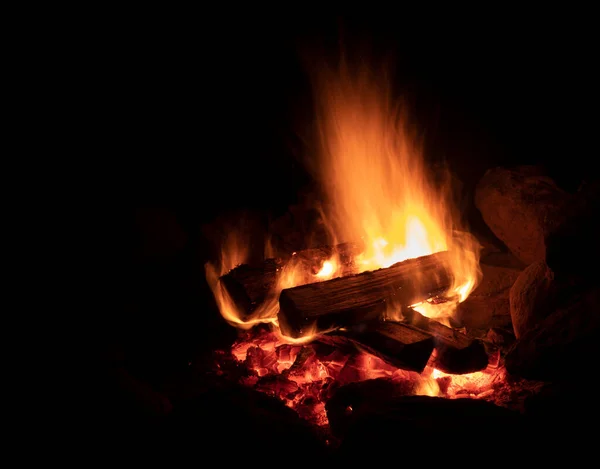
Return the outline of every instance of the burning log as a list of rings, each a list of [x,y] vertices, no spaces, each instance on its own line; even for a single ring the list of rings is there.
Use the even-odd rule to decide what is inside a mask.
[[[225,289],[240,312],[250,314],[271,295],[275,295],[277,283],[283,269],[291,262],[298,262],[303,273],[309,275],[317,272],[325,260],[337,255],[344,271],[351,271],[354,257],[362,251],[359,245],[354,243],[343,243],[338,245],[307,249],[298,252],[287,258],[272,258],[264,260],[260,265],[241,264],[226,274],[220,277],[219,281]]]
[[[370,324],[362,325],[349,334],[350,339],[367,352],[380,358],[395,367],[407,370],[421,372],[423,371],[433,351],[435,342],[433,336],[408,324],[384,321],[376,321]]]
[[[434,366],[441,371],[451,374],[464,374],[482,370],[486,368],[489,361],[487,351],[482,341],[470,338],[465,334],[459,331],[449,327],[433,319],[426,317],[411,309],[410,313],[405,314],[408,318],[408,323],[419,329],[424,331],[432,335],[434,339],[436,353]]]
[[[256,266],[245,264],[236,267],[226,274],[220,277],[219,282],[224,287],[239,311],[244,313],[249,314],[260,304],[265,300],[276,284],[277,274],[282,265],[280,260],[275,259],[266,259],[262,265]]]
[[[307,332],[322,331],[359,324],[377,318],[384,314],[388,306],[403,308],[424,300],[450,287],[452,279],[448,271],[448,252],[445,251],[400,262],[390,267],[282,290],[279,299],[279,309],[278,317],[281,330],[284,334],[295,338],[304,336]]]

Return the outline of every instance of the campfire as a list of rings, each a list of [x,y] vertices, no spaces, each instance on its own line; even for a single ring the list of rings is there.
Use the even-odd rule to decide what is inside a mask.
[[[102,139],[83,139],[91,151],[115,155],[101,167],[117,179],[99,194],[102,261],[100,294],[90,297],[94,323],[92,360],[85,367],[84,393],[73,393],[91,430],[79,431],[75,454],[123,461],[123,450],[130,450],[135,462],[164,453],[169,466],[181,455],[187,464],[344,466],[410,459],[422,464],[524,462],[521,450],[534,456],[534,464],[596,457],[594,428],[600,407],[593,383],[600,332],[600,223],[600,184],[593,164],[592,121],[589,117],[596,92],[588,27],[567,34],[567,20],[508,14],[514,21],[483,19],[396,15],[382,11],[355,15],[346,10],[331,17],[307,9],[308,15],[228,14],[208,26],[185,25],[185,17],[127,20],[91,49],[99,85],[83,87],[102,97],[84,105],[96,114]]]
[[[519,355],[537,339],[539,316],[559,308],[533,306],[550,289],[545,247],[550,247],[557,226],[564,226],[564,218],[553,214],[556,223],[547,226],[548,212],[573,213],[574,199],[528,167],[490,169],[477,188],[476,203],[494,234],[510,248],[504,251],[469,232],[458,209],[450,169],[427,166],[420,143],[411,130],[406,115],[395,109],[389,84],[378,78],[384,75],[342,64],[338,69],[323,67],[315,78],[315,120],[320,145],[306,161],[319,184],[319,194],[275,222],[265,242],[265,254],[260,262],[249,262],[243,226],[229,232],[223,240],[221,261],[206,264],[206,275],[223,318],[240,332],[236,343],[220,355],[219,372],[247,386],[277,398],[314,425],[339,438],[352,415],[360,413],[365,402],[402,396],[421,396],[447,399],[468,398],[520,410],[523,398],[539,390],[545,375]],[[545,193],[547,203],[528,204],[532,190]],[[516,339],[532,333],[531,343]],[[518,371],[512,375],[507,370],[507,363]],[[540,287],[533,294],[531,284]],[[564,319],[564,310],[555,313]]]

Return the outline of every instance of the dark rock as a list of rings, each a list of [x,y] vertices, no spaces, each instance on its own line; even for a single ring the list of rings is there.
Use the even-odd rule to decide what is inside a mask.
[[[398,381],[386,378],[377,378],[355,382],[339,387],[325,405],[332,433],[340,439],[344,436],[354,421],[361,415],[371,412],[373,408],[381,406],[382,402],[386,402],[402,396],[412,394],[415,388],[415,383],[407,381]]]
[[[595,431],[590,431],[597,423],[600,416],[600,403],[595,392],[590,392],[590,380],[583,377],[573,377],[565,381],[546,384],[540,391],[528,397],[525,401],[525,408],[524,415],[530,424],[533,432],[539,439],[556,448],[563,448],[570,453],[571,458],[583,461],[588,456],[597,454]]]
[[[176,453],[196,454],[198,458],[206,458],[214,454],[223,464],[232,463],[255,463],[260,460],[275,458],[282,461],[300,454],[310,460],[319,460],[328,456],[329,450],[322,434],[293,410],[285,405],[280,399],[244,386],[231,384],[211,389],[191,400],[175,403],[168,425],[168,441]]]
[[[572,195],[558,187],[552,179],[542,174],[535,166],[520,166],[510,169],[499,167],[488,170],[477,184],[475,192],[475,204],[489,228],[523,263],[529,264],[539,260],[546,260],[546,237],[560,222],[571,199]]]
[[[600,349],[598,338],[600,333],[600,289],[596,287],[572,298],[571,303],[556,310],[522,335],[505,355],[505,367],[510,374],[527,379],[546,381],[574,380],[583,379],[595,370]]]
[[[507,266],[490,263],[483,260],[480,263],[480,267],[482,271],[482,280],[472,293],[478,295],[492,295],[508,291],[524,268],[526,266]],[[507,256],[512,257],[508,253]]]
[[[514,343],[516,339],[513,332],[502,328],[495,327],[488,330],[486,335],[486,339],[493,345],[504,351],[510,347]]]
[[[457,454],[468,458],[477,455],[493,455],[495,461],[504,458],[507,462],[515,456],[504,453],[501,442],[510,439],[510,452],[519,451],[528,443],[523,438],[527,430],[526,422],[519,413],[483,400],[464,398],[452,399],[424,396],[405,396],[397,398],[385,400],[358,416],[353,422],[340,446],[338,455],[341,460],[350,461],[356,458],[364,458],[370,462],[381,461],[401,455],[424,461],[440,462]]]
[[[460,321],[460,325],[465,327],[468,332],[477,331],[485,331],[501,322],[510,322],[510,313],[509,302],[507,293],[494,294],[496,295],[483,296],[472,294],[463,302],[458,305],[457,310],[457,314]],[[504,317],[504,321],[500,320]]]
[[[521,336],[550,314],[554,305],[553,298],[556,287],[553,273],[542,259],[533,263],[526,268],[517,279],[510,290],[510,313],[515,334],[518,339]]]
[[[561,278],[565,277],[576,278],[578,282],[597,283],[600,276],[600,270],[596,267],[600,262],[600,225],[598,221],[600,217],[600,182],[596,181],[587,185],[578,192],[568,208],[568,214],[564,221],[550,232],[546,240],[547,252],[546,261],[549,267]]]
[[[457,318],[461,326],[465,327],[469,333],[476,331],[487,331],[490,327],[499,326],[510,322],[509,290],[525,266],[511,253],[496,252],[488,255],[480,261],[480,265],[482,272],[482,278],[480,283],[463,303],[459,304],[457,310]]]

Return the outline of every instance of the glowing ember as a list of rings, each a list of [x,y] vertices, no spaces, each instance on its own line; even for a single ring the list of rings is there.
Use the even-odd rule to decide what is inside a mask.
[[[231,352],[236,359],[251,371],[252,375],[245,380],[246,384],[283,400],[286,404],[308,420],[320,426],[328,426],[325,405],[335,389],[348,383],[380,378],[389,379],[401,385],[407,395],[422,395],[452,398],[468,397],[485,399],[489,397],[495,387],[503,383],[504,369],[492,363],[483,371],[460,375],[448,375],[428,365],[422,373],[399,369],[366,352],[347,351],[323,341],[315,340],[308,344],[299,345],[282,342],[281,337],[266,330],[260,330],[242,339],[233,346]]]

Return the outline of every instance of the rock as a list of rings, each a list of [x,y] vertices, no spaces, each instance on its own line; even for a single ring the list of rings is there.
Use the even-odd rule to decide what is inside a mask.
[[[593,374],[596,367],[599,350],[598,339],[600,332],[600,289],[596,287],[572,298],[570,305],[559,308],[520,337],[506,355],[505,360],[506,369],[511,375],[527,379],[547,381],[565,381],[586,379],[586,375]]]
[[[529,265],[519,276],[511,288],[509,297],[510,303],[510,313],[516,338],[518,338],[532,328],[541,320],[548,316],[551,311],[552,305],[552,297],[555,289],[554,282],[554,274],[542,259]]]
[[[499,167],[488,170],[477,184],[475,191],[475,204],[489,228],[526,266],[538,260],[546,260],[546,237],[560,222],[571,199],[572,195],[558,187],[552,179],[542,174],[535,166],[520,166],[511,169]]]
[[[219,454],[220,459],[225,465],[229,463],[242,464],[250,463],[258,457],[278,458],[293,457],[295,448],[308,457],[318,461],[327,454],[327,448],[322,436],[315,427],[305,420],[278,398],[244,386],[231,383],[224,383],[220,386],[215,386],[195,398],[176,403],[170,416],[169,439],[176,444],[174,455],[181,451],[196,455]]]
[[[509,462],[511,457],[503,448],[499,449],[498,445],[510,435],[511,443],[511,451],[519,451],[529,443],[526,438],[527,428],[524,420],[519,413],[483,400],[464,398],[451,399],[424,396],[405,396],[378,400],[374,395],[371,407],[360,410],[350,425],[340,446],[337,456],[344,463],[365,459],[372,463],[388,463],[389,458],[399,452],[414,458],[432,458],[443,464],[451,455],[462,454],[478,458],[493,452],[496,461]]]
[[[525,403],[524,416],[531,425],[532,435],[554,448],[564,448],[570,457],[582,461],[595,456],[597,452],[595,432],[589,432],[590,425],[594,425],[600,415],[600,402],[595,393],[589,393],[590,380],[580,379],[568,379],[570,380],[558,383],[547,383],[536,393],[526,398]],[[557,456],[552,450],[550,454]]]
[[[568,214],[564,220],[550,232],[546,240],[546,260],[549,267],[560,277],[566,277],[577,278],[578,282],[597,282],[600,275],[600,269],[594,267],[600,263],[600,224],[598,220],[600,216],[600,181],[588,184],[576,193],[567,210]]]
[[[510,289],[522,271],[524,266],[515,256],[510,253],[494,252],[481,259],[480,265],[482,272],[482,278],[480,283],[464,302],[460,303],[457,310],[457,318],[460,325],[466,327],[469,333],[478,330],[484,333],[491,327],[500,325],[506,322],[510,323],[510,316],[509,293]]]
[[[339,438],[343,438],[345,434],[358,416],[371,411],[372,406],[380,406],[382,402],[414,393],[415,384],[408,381],[396,381],[386,378],[376,378],[345,384],[336,390],[326,404],[327,415],[332,433]]]
[[[504,350],[512,345],[515,341],[515,337],[512,331],[508,331],[505,329],[494,327],[489,330],[486,335],[486,339],[492,344],[497,347]]]
[[[485,296],[494,295],[508,292],[525,267],[524,265],[510,264],[499,264],[498,256],[490,257],[490,260],[484,259],[480,262],[480,267],[482,271],[482,278],[480,283],[471,294]],[[512,256],[507,253],[505,257],[511,258]]]
[[[510,313],[509,302],[507,293],[499,293],[501,294],[487,295],[483,296],[477,295],[470,295],[464,302],[459,304],[457,309],[458,325],[465,327],[469,335],[479,336],[473,331],[478,331],[483,334],[490,328],[498,323],[498,318],[502,317],[510,320]]]

